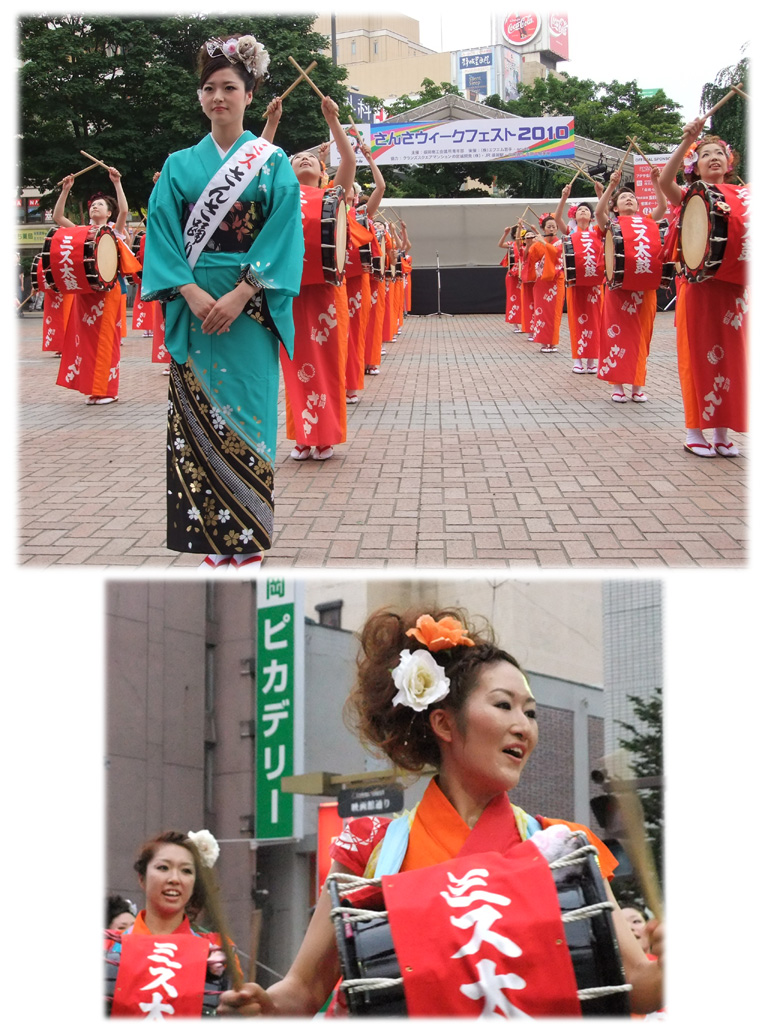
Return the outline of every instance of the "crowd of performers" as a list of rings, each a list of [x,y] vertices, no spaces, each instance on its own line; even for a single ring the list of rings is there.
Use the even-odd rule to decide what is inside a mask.
[[[348,819],[330,845],[331,865],[303,940],[288,971],[266,989],[244,978],[217,901],[217,884],[211,873],[219,845],[210,833],[165,832],[144,844],[134,865],[146,906],[138,915],[111,916],[122,907],[110,906],[106,945],[108,1006],[112,1015],[200,1015],[210,999],[219,1015],[345,1016],[520,1017],[622,1016],[654,1014],[663,1009],[664,927],[660,903],[653,921],[621,910],[609,886],[619,863],[607,845],[583,824],[530,813],[510,800],[539,741],[536,699],[517,658],[497,645],[489,626],[477,629],[460,609],[382,609],[369,616],[361,632],[356,678],[345,704],[344,718],[364,748],[376,750],[406,776],[417,776],[430,766],[436,772],[415,807],[398,817],[368,816]],[[227,960],[226,982],[211,971]]]
[[[199,101],[212,129],[196,147],[171,154],[153,184],[145,230],[126,237],[128,206],[117,169],[107,167],[116,195],[95,194],[88,202],[89,224],[77,227],[63,212],[75,176],[66,177],[53,216],[60,228],[50,234],[36,274],[57,287],[45,288],[43,349],[62,353],[57,383],[86,395],[87,405],[112,404],[118,397],[121,340],[126,336],[126,276],[141,280],[141,296],[133,308],[133,328],[153,335],[153,360],[164,363],[170,379],[167,445],[167,547],[202,556],[209,567],[257,567],[271,543],[280,370],[285,381],[286,427],[295,461],[327,460],[346,439],[347,406],[357,404],[367,376],[378,374],[386,344],[395,340],[410,305],[410,244],[405,223],[381,217],[384,180],[361,139],[354,139],[371,171],[374,187],[365,197],[357,186],[354,144],[339,122],[337,105],[325,96],[321,108],[340,156],[335,176],[329,183],[320,151],[287,155],[272,142],[282,114],[281,98],[269,103],[261,137],[243,129],[244,116],[268,70],[269,55],[252,35],[210,40],[201,48]],[[746,431],[747,293],[749,186],[734,181],[737,158],[723,139],[701,135],[704,118],[686,124],[682,142],[663,169],[651,169],[658,204],[649,217],[641,213],[635,193],[614,173],[595,206],[579,202],[568,225],[563,218],[571,187],[563,189],[559,207],[535,228],[521,219],[498,243],[508,250],[507,320],[548,353],[557,352],[565,291],[574,371],[611,383],[614,403],[645,402],[646,367],[656,310],[656,294],[668,267],[682,267],[678,226],[690,192],[701,202],[713,237],[726,230],[728,245],[714,272],[705,268],[698,276],[677,273],[677,340],[688,452],[703,457],[739,455],[728,430]],[[676,183],[682,165],[686,185]]]
[[[685,126],[682,141],[664,167],[650,168],[657,203],[650,215],[642,214],[633,188],[621,185],[621,170],[614,171],[605,189],[596,183],[596,209],[584,200],[571,208],[568,223],[563,219],[572,186],[565,186],[557,210],[540,218],[538,228],[521,218],[516,226],[505,228],[498,245],[507,250],[506,319],[516,333],[525,334],[546,353],[557,352],[565,293],[574,374],[591,374],[612,385],[611,401],[644,403],[648,357],[657,307],[657,289],[674,281],[678,367],[685,417],[684,450],[701,457],[737,457],[740,453],[728,431],[747,431],[747,378],[749,230],[750,188],[735,175],[738,158],[726,141],[710,134],[700,138],[706,119],[698,118]],[[685,251],[686,231],[680,232],[682,211],[688,214],[687,243],[693,258]],[[705,429],[712,429],[711,442],[702,434]],[[676,180],[682,167],[684,185]]]
[[[367,375],[378,375],[386,345],[396,339],[410,306],[410,242],[404,221],[388,221],[379,210],[385,183],[361,139],[355,138],[376,183],[366,198],[355,181],[356,159],[352,142],[339,122],[337,105],[326,96],[321,107],[341,156],[335,178],[329,183],[322,159],[313,153],[286,154],[271,142],[283,111],[280,99],[271,102],[261,138],[243,129],[244,115],[266,74],[270,55],[252,35],[209,40],[199,52],[199,101],[212,130],[197,146],[170,155],[154,182],[145,227],[130,240],[125,236],[128,207],[116,168],[108,168],[118,199],[98,194],[88,202],[90,224],[78,228],[63,213],[75,175],[66,177],[53,219],[69,231],[56,233],[41,262],[38,280],[44,287],[47,274],[69,274],[73,233],[78,235],[80,262],[90,267],[90,279],[77,291],[67,279],[45,290],[43,350],[62,353],[57,383],[87,395],[87,404],[110,404],[118,399],[120,342],[126,331],[125,277],[140,279],[142,292],[133,309],[133,328],[153,337],[153,361],[165,363],[170,382],[167,448],[167,546],[176,551],[202,554],[208,567],[258,567],[273,530],[273,470],[276,450],[279,376],[281,367],[285,383],[287,436],[295,442],[292,459],[326,461],[346,438],[347,406],[359,403]],[[110,288],[94,292],[92,279],[109,257],[101,230],[111,228],[117,273]]]

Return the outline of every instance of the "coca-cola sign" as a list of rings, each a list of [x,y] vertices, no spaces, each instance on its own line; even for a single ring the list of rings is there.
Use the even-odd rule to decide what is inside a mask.
[[[566,60],[569,56],[568,37],[568,14],[549,13],[549,50]]]
[[[524,46],[534,40],[541,30],[542,22],[539,15],[532,13],[517,13],[506,16],[503,23],[503,35],[514,46]]]

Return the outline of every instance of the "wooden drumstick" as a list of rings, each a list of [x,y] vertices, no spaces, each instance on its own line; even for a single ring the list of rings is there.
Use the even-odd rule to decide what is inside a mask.
[[[354,135],[361,145],[365,142],[364,141],[358,130],[358,126],[351,116],[349,119],[349,124],[352,126]]]
[[[103,167],[109,171],[109,167],[107,164],[95,157],[82,150],[81,149],[81,154],[85,156],[89,159],[93,161],[98,165]]]
[[[303,79],[303,75],[299,75],[296,79],[285,91],[279,98],[282,101],[300,84]],[[313,61],[305,70],[304,74],[307,74],[317,66],[317,61]]]
[[[588,180],[591,184],[597,184],[596,180],[587,172],[584,165],[577,165],[574,161],[570,161],[571,165],[578,168],[579,173]]]
[[[635,139],[628,136],[626,137],[637,152],[648,165],[649,167],[653,168],[654,165],[649,161],[647,157],[636,143]]]
[[[576,173],[569,183],[569,188],[573,186],[574,183],[580,175],[585,170],[583,165],[580,166],[575,164],[572,166],[576,166]]]
[[[750,97],[743,90],[739,85],[730,87],[735,92],[745,100],[749,100]]]
[[[729,92],[714,105],[708,112],[701,116],[700,120],[705,121],[716,111],[737,94],[737,90],[741,89],[743,83],[739,82],[737,86],[732,86]]]
[[[99,165],[99,163],[94,163],[89,166],[73,174],[72,177],[75,178],[93,169]],[[58,186],[62,185],[65,179],[63,179],[57,183],[57,187]]]
[[[296,67],[300,74],[309,84],[321,99],[324,99],[324,95],[308,75],[299,65],[292,56],[289,55],[289,59],[294,66]]]
[[[634,143],[634,140],[631,140],[630,145],[627,150],[617,170],[621,173],[628,157],[632,150],[632,147]]]
[[[281,102],[304,80],[301,74],[296,79],[284,92],[279,98]],[[308,72],[312,70],[317,66],[317,62],[313,61],[307,68],[306,71]],[[265,110],[262,116],[267,117],[269,112]]]
[[[664,912],[660,884],[648,843],[642,807],[630,775],[625,767],[619,768],[619,761],[625,761],[626,752],[622,751],[606,757],[604,761],[609,771],[608,787],[618,804],[623,830],[622,844],[628,856],[648,907],[659,921],[663,920]]]

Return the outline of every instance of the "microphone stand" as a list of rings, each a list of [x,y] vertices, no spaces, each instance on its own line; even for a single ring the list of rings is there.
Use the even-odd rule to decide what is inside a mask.
[[[453,314],[447,313],[443,313],[441,309],[441,283],[440,270],[439,253],[436,252],[437,285],[437,311],[433,313],[424,315],[427,317],[431,317],[435,316],[440,317],[453,317]]]

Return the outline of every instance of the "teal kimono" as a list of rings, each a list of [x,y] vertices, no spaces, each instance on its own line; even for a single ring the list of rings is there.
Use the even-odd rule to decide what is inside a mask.
[[[294,333],[292,303],[300,288],[304,251],[298,182],[283,151],[275,149],[209,237],[192,270],[186,256],[184,232],[190,213],[212,178],[242,144],[257,137],[245,131],[223,160],[210,134],[195,147],[169,155],[149,202],[141,298],[163,302],[166,328],[165,342],[171,357],[167,459],[167,546],[174,550],[207,554],[257,553],[270,547],[273,523],[273,471],[276,446],[280,343],[292,357]],[[205,334],[178,289],[193,281],[217,300],[244,278],[260,288],[224,335]]]

